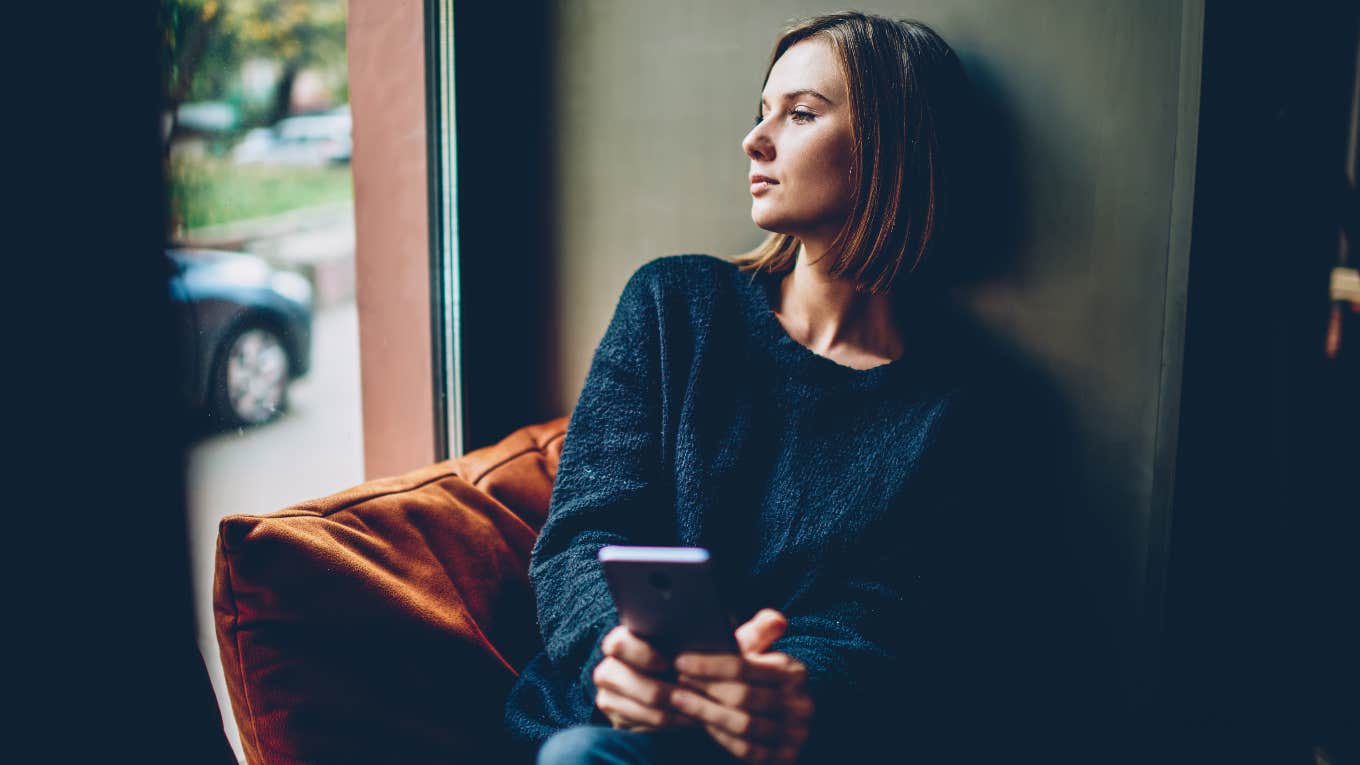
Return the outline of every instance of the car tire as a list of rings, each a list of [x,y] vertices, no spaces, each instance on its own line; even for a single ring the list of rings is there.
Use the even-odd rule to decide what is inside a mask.
[[[292,361],[278,333],[267,325],[256,322],[241,325],[230,332],[220,348],[211,383],[210,415],[227,427],[249,427],[263,424],[273,420],[287,408],[287,397]]]

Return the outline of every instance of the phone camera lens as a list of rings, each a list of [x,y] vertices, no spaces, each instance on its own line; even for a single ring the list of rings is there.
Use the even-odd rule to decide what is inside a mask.
[[[650,585],[655,588],[662,591],[663,595],[668,595],[672,587],[672,583],[671,579],[667,574],[660,572],[654,572],[649,575],[648,580]]]

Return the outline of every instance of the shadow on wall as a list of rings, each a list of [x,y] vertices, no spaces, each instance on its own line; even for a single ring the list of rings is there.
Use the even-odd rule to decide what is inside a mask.
[[[1133,609],[1127,594],[1128,562],[1122,550],[1128,546],[1092,489],[1100,475],[1119,475],[1094,464],[1066,394],[1032,354],[989,326],[970,305],[970,292],[991,285],[1019,286],[1033,270],[1026,245],[1043,213],[1022,190],[1021,178],[1036,176],[1022,152],[1020,131],[1004,87],[983,58],[959,51],[972,87],[972,98],[958,131],[954,152],[961,193],[953,210],[965,224],[951,236],[947,259],[927,278],[940,280],[952,294],[953,347],[968,357],[952,360],[983,388],[967,442],[957,447],[967,453],[974,512],[965,514],[940,533],[959,536],[959,549],[967,550],[968,565],[950,569],[963,590],[947,600],[945,618],[975,627],[964,640],[973,662],[961,660],[954,680],[940,679],[940,685],[964,711],[951,719],[976,722],[979,715],[1007,729],[1012,738],[1052,752],[1069,751],[1077,760],[1096,747],[1105,761],[1119,762],[1128,752],[1126,723],[1137,699],[1128,670],[1135,647],[1126,633]],[[998,690],[987,703],[965,698],[969,687],[984,686]],[[959,729],[960,742],[977,738]]]
[[[1016,756],[1050,762],[1081,762],[1099,750],[1103,762],[1123,763],[1129,691],[1122,681],[1116,617],[1127,601],[1117,596],[1114,547],[1073,477],[1079,460],[1069,408],[1053,384],[1033,363],[962,310],[937,326],[949,340],[944,362],[933,365],[966,379],[967,405],[942,451],[959,455],[960,472],[951,473],[956,500],[923,535],[933,548],[916,553],[933,560],[926,570],[939,572],[940,594],[926,609],[927,645],[931,666],[924,670],[930,709],[922,710],[943,742],[967,742],[968,752],[952,758],[956,761],[994,761]],[[987,743],[979,741],[978,730],[988,730]]]
[[[954,153],[961,161],[955,167],[958,190],[962,192],[955,210],[957,218],[968,223],[956,233],[946,281],[951,287],[965,289],[1023,273],[1022,244],[1030,238],[1026,223],[1034,218],[1021,191],[1021,148],[1018,136],[1019,129],[1005,90],[984,59],[964,51],[957,51],[969,79],[972,98],[955,130],[960,140]]]

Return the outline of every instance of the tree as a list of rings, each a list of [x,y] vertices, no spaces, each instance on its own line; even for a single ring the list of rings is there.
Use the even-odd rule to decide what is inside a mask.
[[[343,0],[175,0],[162,0],[161,16],[164,51],[164,84],[165,106],[172,116],[166,151],[180,129],[175,115],[180,105],[191,99],[222,99],[238,75],[242,62],[250,58],[264,58],[279,62],[281,73],[265,121],[269,125],[287,116],[294,83],[298,74],[307,67],[344,67],[346,8]]]
[[[208,57],[209,49],[215,47],[221,53],[225,42],[230,47],[229,41],[221,39],[224,15],[217,0],[163,0],[161,7],[161,29],[163,44],[163,102],[170,115],[170,125],[163,148],[163,156],[168,160],[170,147],[179,132],[178,107],[188,99]]]
[[[160,31],[162,39],[162,96],[170,120],[162,149],[163,174],[172,179],[170,150],[183,131],[178,112],[183,103],[200,100],[226,100],[239,82],[243,62],[257,57],[278,62],[281,71],[267,112],[255,115],[258,124],[272,124],[288,115],[294,84],[299,73],[310,66],[345,73],[345,0],[160,0]],[[180,221],[179,195],[172,181],[167,234],[173,236]]]
[[[344,63],[346,10],[343,0],[234,0],[228,14],[237,38],[242,57],[263,57],[279,61],[281,73],[267,120],[272,124],[287,116],[294,83],[298,74],[305,68]]]

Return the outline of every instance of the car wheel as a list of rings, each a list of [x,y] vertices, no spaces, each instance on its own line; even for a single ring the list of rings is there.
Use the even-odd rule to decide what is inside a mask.
[[[290,359],[279,337],[272,329],[253,323],[233,331],[224,345],[213,379],[214,412],[230,425],[258,425],[274,419],[287,406],[287,387],[290,377]]]

